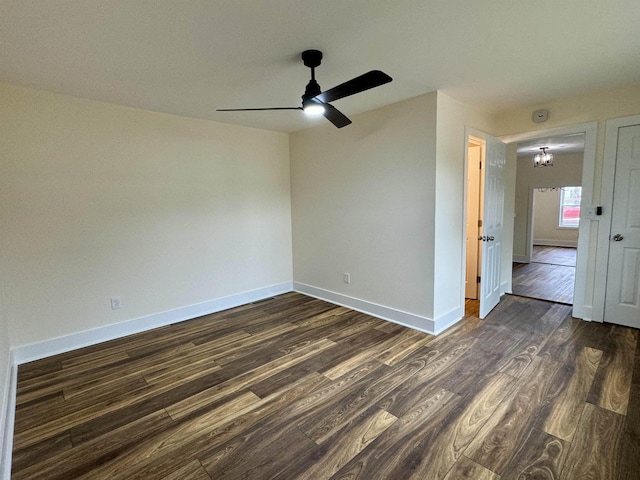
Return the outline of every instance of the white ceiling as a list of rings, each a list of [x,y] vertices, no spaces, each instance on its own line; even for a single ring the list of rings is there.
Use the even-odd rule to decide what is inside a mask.
[[[292,131],[317,124],[298,111],[233,113],[214,112],[219,107],[298,106],[310,73],[298,58],[302,50],[314,48],[324,51],[324,62],[316,71],[318,81],[325,90],[374,68],[383,70],[395,79],[392,83],[333,103],[348,116],[438,89],[454,97],[490,111],[499,111],[595,90],[640,83],[639,38],[640,0],[268,0],[0,0],[0,81],[151,110],[275,130]]]
[[[547,151],[555,155],[562,154],[584,153],[585,133],[576,133],[559,136],[547,136],[521,142],[517,143],[517,159],[522,159],[531,160],[535,154],[540,152],[540,147],[547,147]]]

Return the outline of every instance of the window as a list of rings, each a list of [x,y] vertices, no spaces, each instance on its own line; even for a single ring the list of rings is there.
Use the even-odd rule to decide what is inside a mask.
[[[561,188],[560,195],[559,223],[559,227],[564,228],[578,228],[579,224],[581,196],[581,186],[567,186]]]

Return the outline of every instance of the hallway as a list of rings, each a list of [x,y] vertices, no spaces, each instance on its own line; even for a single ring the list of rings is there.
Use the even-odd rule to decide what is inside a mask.
[[[551,301],[571,305],[573,304],[573,295],[575,280],[576,254],[576,248],[534,245],[532,259],[530,264],[518,263],[513,263],[513,294],[521,296]]]

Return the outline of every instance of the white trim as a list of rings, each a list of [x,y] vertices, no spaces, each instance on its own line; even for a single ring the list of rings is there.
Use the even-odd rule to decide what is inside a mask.
[[[598,121],[591,122],[548,129],[531,131],[519,134],[504,136],[500,139],[506,143],[520,142],[548,136],[563,135],[577,133],[585,133],[585,140],[583,156],[583,164],[581,185],[582,189],[582,204],[586,207],[593,205],[595,172],[596,168],[597,130]],[[589,222],[586,216],[587,208],[582,208],[577,249],[578,249],[574,292],[573,317],[583,318],[583,314],[587,309],[585,304],[587,296],[587,280],[591,233],[593,220]],[[594,281],[593,302],[594,309],[592,311],[596,321],[602,321],[602,316],[598,317],[598,310],[594,307],[600,303],[604,306],[604,297],[600,300],[600,293],[596,285],[598,275],[596,270]],[[601,245],[601,228],[596,227],[598,234],[598,244]],[[605,218],[599,217],[594,221],[599,223]],[[595,261],[598,262],[598,254]]]
[[[441,316],[434,320],[434,334],[438,335],[455,324],[464,317],[464,306],[458,306]]]
[[[533,238],[533,245],[565,247],[577,248],[578,241],[563,240],[545,239],[537,239]]]
[[[512,288],[511,282],[507,281],[501,283],[500,291],[501,297],[505,294],[512,294]]]
[[[160,312],[146,316],[132,319],[122,322],[68,335],[13,349],[14,359],[17,364],[21,364],[95,344],[179,322],[210,314],[292,291],[293,284],[289,282],[283,283],[236,294],[164,312]]]
[[[592,228],[597,228],[593,221],[587,221],[586,213],[588,209],[582,208],[582,204],[587,207],[593,205],[596,164],[597,136],[597,122],[591,122],[590,126],[585,130],[585,140],[583,158],[583,164],[581,184],[582,189],[581,210],[581,219],[578,231],[578,239],[574,293],[573,316],[577,318],[584,318],[586,310],[587,292],[589,263],[590,240]]]
[[[518,255],[514,254],[513,257],[513,262],[518,263],[531,263],[530,258],[529,256],[525,255]]]
[[[6,397],[2,399],[2,414],[4,414],[0,421],[0,432],[3,432],[0,441],[0,480],[10,480],[11,472],[14,424],[15,416],[17,385],[17,366],[12,352],[9,356],[7,377],[8,385],[5,385]]]
[[[460,274],[461,284],[461,290],[460,301],[464,306],[465,302],[467,271],[467,248],[466,244],[467,232],[468,198],[469,194],[468,190],[469,164],[469,143],[470,137],[475,137],[476,130],[471,127],[465,125],[464,131],[463,177],[462,175],[463,191],[463,195],[462,204],[463,208],[461,218],[462,227],[461,244],[461,270]]]
[[[594,314],[600,322],[605,320],[605,303],[610,241],[616,163],[618,142],[618,130],[623,127],[636,125],[640,124],[640,115],[634,115],[607,120],[605,131],[604,156],[601,189],[601,198],[602,212],[600,226],[598,230],[598,248],[596,254],[594,289]]]
[[[531,263],[533,252],[533,224],[535,209],[535,191],[537,187],[530,184],[528,204],[527,207],[527,220],[525,236],[526,236],[525,254],[528,258],[528,261],[525,263]],[[514,225],[514,231],[515,229],[515,223]],[[514,233],[514,239],[515,237],[515,231]],[[517,171],[516,176],[517,178]],[[517,163],[516,166],[517,169]]]
[[[11,396],[10,390],[12,370],[13,364],[11,360],[11,353],[9,349],[7,353],[6,364],[5,380],[4,384],[0,385],[0,392],[2,392],[0,399],[0,432],[5,432],[9,431],[5,427],[8,418],[10,414],[8,407]],[[5,450],[4,448],[6,435],[0,433],[0,472],[2,472],[5,462]],[[0,478],[4,478],[1,475]]]
[[[435,323],[432,319],[400,310],[345,295],[331,291],[294,281],[293,286],[294,291],[338,305],[343,306],[386,320],[417,330],[430,334],[435,334]]]

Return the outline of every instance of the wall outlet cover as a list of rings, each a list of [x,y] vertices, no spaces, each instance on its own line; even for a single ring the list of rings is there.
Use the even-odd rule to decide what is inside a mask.
[[[113,310],[122,308],[121,307],[121,298],[118,296],[114,297],[111,297],[110,299],[111,307]]]

